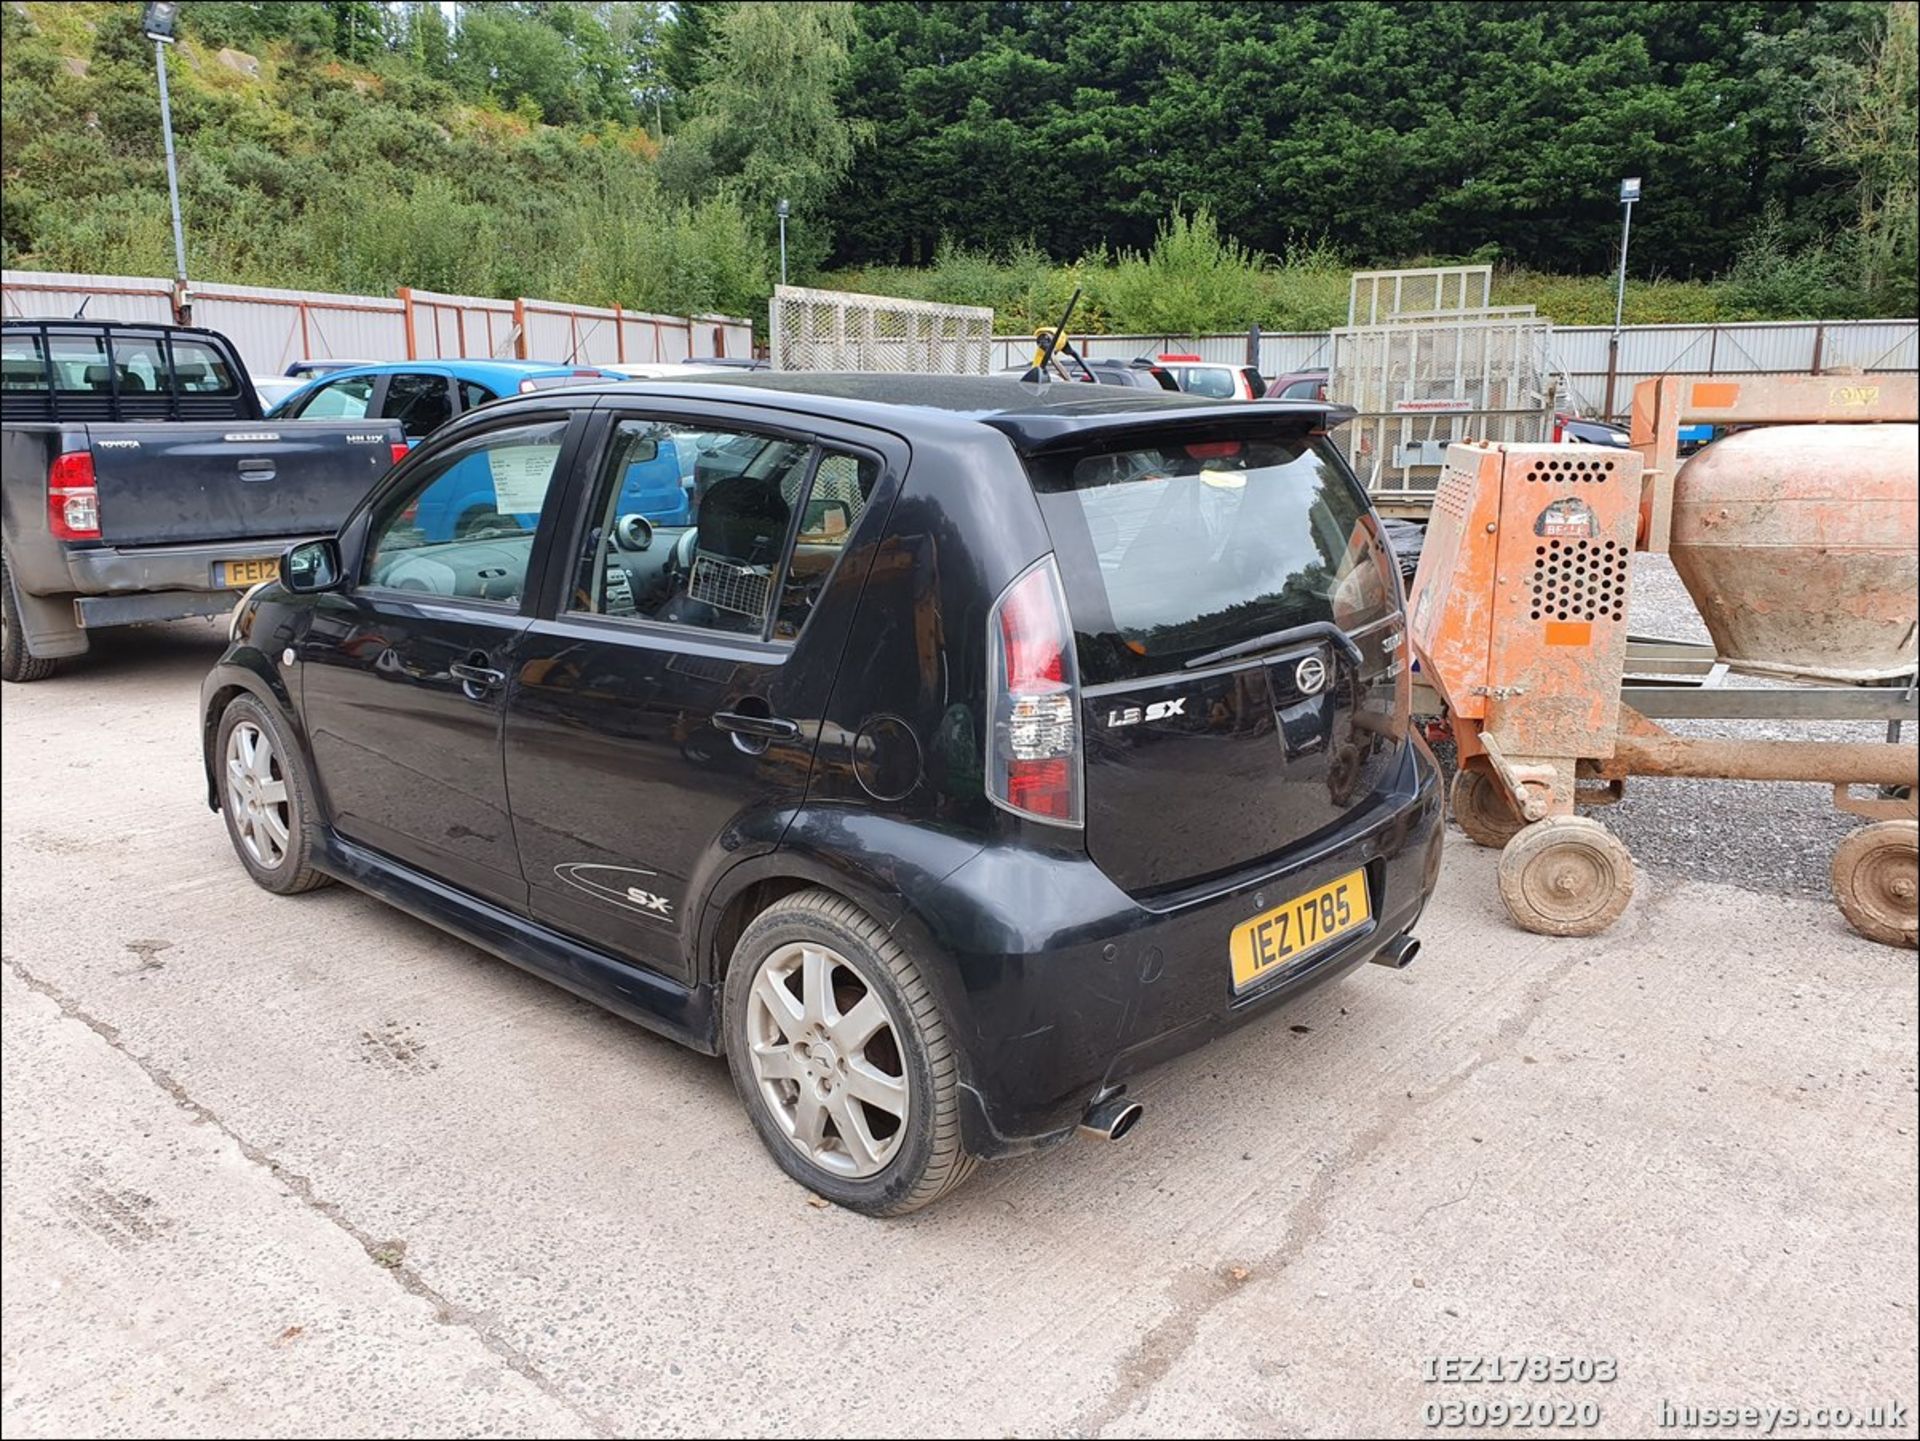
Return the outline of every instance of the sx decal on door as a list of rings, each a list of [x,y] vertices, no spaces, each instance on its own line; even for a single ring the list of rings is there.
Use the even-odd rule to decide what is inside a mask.
[[[673,915],[671,899],[643,887],[625,884],[621,878],[626,876],[655,877],[657,872],[639,868],[596,863],[568,863],[554,866],[555,874],[567,884],[609,903],[640,914],[648,919],[670,923]]]

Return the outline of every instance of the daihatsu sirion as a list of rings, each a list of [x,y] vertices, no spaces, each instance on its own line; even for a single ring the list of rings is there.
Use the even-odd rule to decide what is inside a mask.
[[[289,549],[278,579],[248,593],[202,696],[208,792],[252,878],[279,893],[343,879],[656,1031],[728,1060],[743,1103],[778,1164],[820,1195],[867,1214],[900,1214],[937,1199],[983,1159],[1037,1148],[1082,1130],[1117,1138],[1139,1117],[1127,1079],[1367,959],[1402,966],[1440,864],[1441,812],[1434,761],[1411,726],[1401,583],[1374,513],[1326,432],[1344,416],[1323,403],[1244,405],[1112,389],[990,379],[750,374],[726,379],[550,391],[482,408],[417,448],[331,538]],[[468,484],[477,466],[491,479],[498,523],[481,534],[431,537],[415,524],[440,484]],[[630,511],[629,472],[671,450],[694,474],[660,514]]]

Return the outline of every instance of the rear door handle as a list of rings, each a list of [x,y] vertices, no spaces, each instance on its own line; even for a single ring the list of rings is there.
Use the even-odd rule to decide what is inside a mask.
[[[473,657],[470,661],[450,664],[448,668],[450,674],[461,681],[463,688],[470,698],[479,699],[506,681],[505,672],[480,664],[471,663],[474,659],[483,661],[485,657]]]
[[[786,718],[754,715],[735,712],[719,712],[712,717],[713,723],[720,730],[771,740],[776,739],[784,740],[797,739],[801,733],[798,723]]]
[[[238,469],[242,480],[258,482],[272,480],[276,473],[276,462],[271,459],[244,459],[238,462]]]

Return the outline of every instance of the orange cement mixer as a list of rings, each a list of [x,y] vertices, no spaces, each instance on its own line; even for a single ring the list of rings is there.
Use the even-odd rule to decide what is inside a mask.
[[[1410,637],[1423,674],[1458,743],[1453,814],[1474,842],[1502,848],[1498,883],[1510,917],[1526,930],[1557,935],[1595,935],[1622,914],[1635,884],[1627,848],[1599,822],[1577,811],[1619,800],[1630,775],[1827,783],[1838,807],[1870,822],[1847,836],[1833,859],[1834,894],[1857,931],[1887,944],[1915,947],[1920,864],[1915,745],[1900,742],[1900,727],[1920,719],[1915,683],[1920,597],[1920,395],[1914,375],[1723,380],[1662,377],[1636,386],[1629,449],[1466,442],[1451,446],[1411,595]],[[1626,616],[1633,550],[1668,552],[1713,637],[1712,646],[1628,636]],[[1886,721],[1887,742],[1696,738],[1662,728],[1660,718]],[[1682,466],[1678,453],[1680,425],[1704,421],[1735,428]],[[1722,685],[1730,671],[1796,680],[1793,685]]]

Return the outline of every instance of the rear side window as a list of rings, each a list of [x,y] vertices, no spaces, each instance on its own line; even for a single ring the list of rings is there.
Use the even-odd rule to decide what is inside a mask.
[[[1215,650],[1310,622],[1330,621],[1350,632],[1396,612],[1399,602],[1392,560],[1359,486],[1328,439],[1304,436],[1206,440],[1186,436],[1166,444],[1041,457],[1029,463],[1033,483],[1056,550],[1074,625],[1082,678],[1090,685],[1162,675]]]
[[[447,377],[434,374],[402,372],[390,377],[382,412],[385,417],[398,421],[409,439],[422,439],[453,418],[453,406]]]
[[[1251,397],[1257,399],[1264,397],[1268,389],[1266,380],[1256,369],[1249,367],[1242,372],[1246,379]]]

